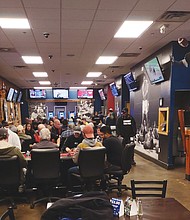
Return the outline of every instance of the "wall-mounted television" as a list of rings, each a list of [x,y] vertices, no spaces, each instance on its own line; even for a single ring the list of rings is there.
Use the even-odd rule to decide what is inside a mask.
[[[30,89],[29,92],[29,97],[32,99],[41,99],[46,98],[46,90],[42,89]]]
[[[77,91],[77,98],[82,99],[83,98],[88,99],[92,99],[93,97],[93,89],[80,89],[78,90]]]
[[[119,92],[117,87],[116,86],[115,82],[114,82],[110,84],[111,91],[113,96],[119,96]]]
[[[69,93],[68,89],[59,89],[55,88],[57,89],[53,89],[53,98],[56,99],[68,99],[69,97]]]
[[[152,84],[157,83],[163,81],[164,81],[164,79],[161,67],[157,57],[154,58],[144,64],[145,69],[148,75],[149,79]]]
[[[15,89],[13,94],[12,101],[15,102],[17,101],[18,93],[19,92]]]
[[[135,80],[132,72],[130,72],[126,74],[125,73],[124,77],[126,84],[128,87],[129,91],[132,91],[137,90],[137,84],[136,80]]]
[[[101,101],[102,100],[106,100],[106,99],[103,89],[99,89],[98,92],[100,96]]]
[[[13,96],[14,92],[14,89],[12,88],[10,88],[8,92],[6,100],[8,101],[12,101]]]
[[[20,103],[22,98],[22,91],[20,91],[17,99],[17,102]]]

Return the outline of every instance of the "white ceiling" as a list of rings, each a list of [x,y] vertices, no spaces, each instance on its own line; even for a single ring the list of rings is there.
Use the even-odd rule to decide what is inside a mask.
[[[39,86],[39,82],[32,82],[37,79],[32,74],[33,71],[44,71],[48,72],[48,80],[51,81],[53,88],[56,83],[60,87],[80,86],[81,82],[86,79],[87,72],[92,71],[101,71],[107,76],[106,80],[103,75],[93,81],[99,85],[93,87],[100,87],[111,82],[118,76],[127,72],[133,66],[171,41],[175,41],[180,37],[185,37],[190,41],[190,19],[184,22],[178,15],[162,21],[159,18],[167,11],[177,11],[190,12],[190,0],[0,0],[0,17],[28,18],[31,26],[31,30],[22,30],[0,29],[0,48],[11,48],[7,53],[0,50],[0,75],[21,88],[30,88],[35,86]],[[121,25],[126,19],[131,20],[154,20],[153,24],[142,36],[137,39],[118,39],[112,38]],[[112,66],[119,66],[119,68],[114,68],[109,65],[96,65],[95,62],[100,55],[108,55],[119,56],[123,53],[139,53],[138,57],[119,57]],[[44,63],[39,65],[25,64],[21,58],[24,55],[32,55],[41,56]],[[160,27],[165,24],[167,26],[165,35],[160,33]],[[48,31],[49,37],[45,38],[43,33]],[[49,55],[53,55],[52,59],[49,59]]]

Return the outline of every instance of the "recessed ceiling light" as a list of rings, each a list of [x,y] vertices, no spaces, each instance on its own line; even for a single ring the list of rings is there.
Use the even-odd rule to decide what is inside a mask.
[[[80,89],[87,89],[87,87],[69,87],[69,89],[73,90]]]
[[[52,83],[49,81],[39,81],[39,84],[42,85],[50,85]]]
[[[34,89],[52,89],[52,87],[34,87]]]
[[[117,32],[114,36],[114,38],[136,38],[140,36],[153,22],[154,21],[125,21],[121,26]]]
[[[81,85],[91,85],[93,82],[94,81],[82,81]]]
[[[39,56],[22,56],[22,58],[26,64],[42,64],[43,62],[42,58]]]
[[[36,77],[48,77],[48,76],[47,72],[33,72],[33,75]]]
[[[115,56],[101,56],[97,59],[96,64],[111,64],[115,62],[115,60],[119,57]]]
[[[88,72],[86,76],[87,77],[98,77],[103,73],[101,72]]]
[[[0,24],[1,28],[12,29],[30,29],[30,27],[29,23],[27,19],[26,19],[10,18],[0,18]]]

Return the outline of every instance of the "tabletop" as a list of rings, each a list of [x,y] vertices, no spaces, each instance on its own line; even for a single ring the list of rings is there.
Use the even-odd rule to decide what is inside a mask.
[[[143,198],[141,199],[142,203],[143,211],[143,215],[142,217],[134,216],[128,217],[130,216],[123,216],[118,219],[121,220],[147,220],[186,220],[190,219],[190,211],[183,206],[183,205],[173,198]]]

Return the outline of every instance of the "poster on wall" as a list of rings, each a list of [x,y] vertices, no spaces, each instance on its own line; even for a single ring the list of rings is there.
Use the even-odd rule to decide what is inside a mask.
[[[45,119],[47,115],[47,106],[45,104],[36,102],[34,103],[29,103],[29,115],[32,120],[37,119]]]
[[[142,118],[140,126],[137,129],[136,140],[136,145],[135,149],[147,155],[156,159],[158,159],[158,155],[160,151],[159,143],[159,139],[158,128],[156,121],[151,121],[150,116],[150,110],[151,104],[149,98],[149,90],[150,84],[146,76],[144,76],[142,84],[142,104],[141,102],[142,108]]]
[[[87,118],[87,119],[93,116],[94,112],[94,106],[92,100],[80,100],[80,101],[77,105],[77,113],[79,117],[83,118]]]

